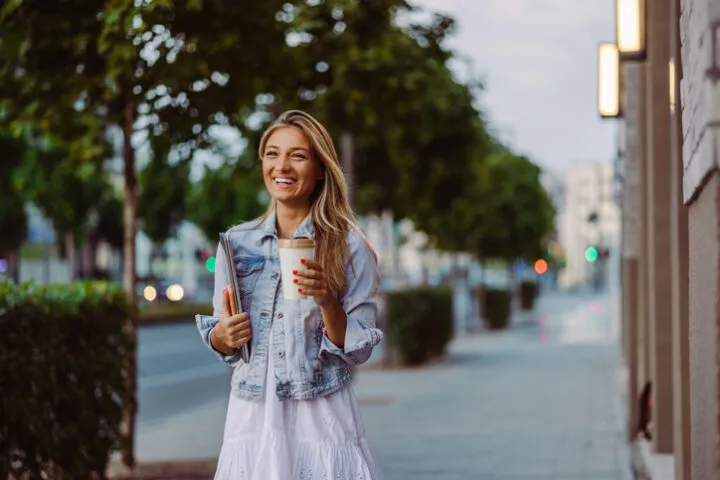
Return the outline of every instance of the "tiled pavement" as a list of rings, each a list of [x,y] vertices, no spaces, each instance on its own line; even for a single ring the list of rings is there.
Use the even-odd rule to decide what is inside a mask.
[[[376,405],[365,404],[363,413],[371,443],[388,480],[425,480],[509,479],[624,480],[630,478],[620,405],[617,351],[610,300],[585,299],[569,302],[566,312],[547,318],[542,307],[536,317],[543,328],[529,326],[498,334],[480,334],[455,340],[448,360],[428,369],[391,372],[363,372],[356,383],[360,398],[375,399]],[[558,308],[555,302],[545,307]]]

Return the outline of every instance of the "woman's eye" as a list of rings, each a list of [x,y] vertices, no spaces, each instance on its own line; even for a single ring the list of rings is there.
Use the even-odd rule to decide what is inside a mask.
[[[271,151],[270,152],[266,152],[265,155],[267,157],[273,156],[277,156],[277,152]]]
[[[292,156],[294,159],[303,160],[307,158],[304,155],[300,154],[296,154]]]

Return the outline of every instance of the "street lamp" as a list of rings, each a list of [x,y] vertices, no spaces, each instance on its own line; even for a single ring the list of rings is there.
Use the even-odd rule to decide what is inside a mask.
[[[621,111],[621,94],[619,52],[615,44],[605,43],[600,45],[598,59],[598,110],[602,118],[618,118],[622,116]]]
[[[646,56],[646,34],[645,23],[646,19],[645,14],[646,10],[645,6],[646,0],[616,0],[616,42],[620,55],[623,60],[644,60]]]

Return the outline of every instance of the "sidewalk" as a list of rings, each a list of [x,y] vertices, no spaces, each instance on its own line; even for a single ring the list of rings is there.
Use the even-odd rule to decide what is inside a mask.
[[[483,333],[457,338],[452,344],[447,358],[435,365],[420,369],[386,371],[371,369],[359,371],[355,384],[372,448],[388,480],[484,480],[511,479],[624,480],[630,477],[619,393],[617,335],[612,301],[607,298],[551,296],[544,297],[533,315],[523,315],[522,322],[504,333]],[[220,446],[226,399],[219,399],[193,411],[187,411],[166,422],[141,428],[138,433],[138,456],[141,461],[187,459],[196,471],[195,476],[145,476],[141,478],[212,478],[198,469],[200,464],[210,472]],[[165,464],[154,464],[154,470],[162,469]]]

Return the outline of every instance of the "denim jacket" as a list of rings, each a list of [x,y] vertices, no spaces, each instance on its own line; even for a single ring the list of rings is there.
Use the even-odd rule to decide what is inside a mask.
[[[213,316],[197,315],[196,322],[203,342],[221,359],[234,368],[230,387],[234,394],[249,400],[262,401],[268,361],[273,361],[277,385],[270,385],[281,400],[291,399],[302,400],[328,395],[340,389],[351,379],[351,368],[367,361],[373,348],[382,340],[383,334],[377,327],[379,274],[375,252],[353,228],[348,235],[350,258],[346,260],[345,284],[338,297],[347,315],[347,324],[344,347],[337,347],[323,332],[323,321],[320,308],[311,297],[288,301],[283,298],[277,241],[276,218],[274,214],[263,220],[257,220],[234,227],[228,231],[237,272],[243,311],[249,313],[252,331],[250,362],[245,364],[239,353],[226,357],[211,348],[209,339],[212,329],[218,324],[222,302],[222,291],[226,284],[224,251],[218,247],[213,303],[214,309]],[[292,238],[314,238],[312,222],[309,216],[299,227]],[[273,358],[268,359],[268,342],[272,342]]]

